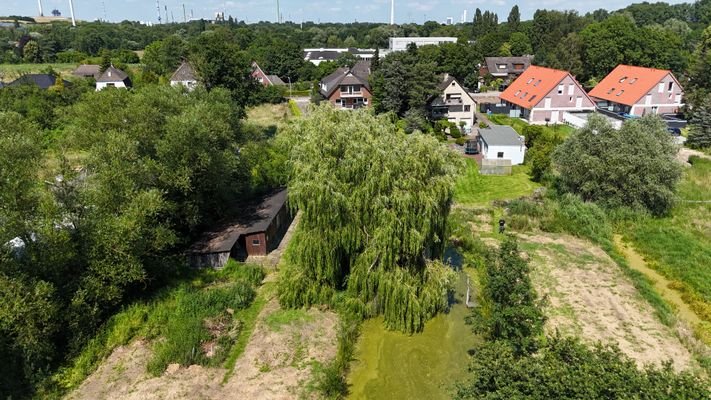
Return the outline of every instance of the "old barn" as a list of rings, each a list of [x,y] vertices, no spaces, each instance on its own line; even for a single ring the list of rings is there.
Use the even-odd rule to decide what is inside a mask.
[[[207,267],[220,268],[224,266],[230,257],[243,262],[248,257],[265,256],[271,251],[277,248],[292,219],[290,211],[287,206],[287,189],[277,192],[259,199],[260,200],[244,208],[240,216],[218,225],[215,229],[205,233],[200,241],[191,246],[188,252],[189,264],[194,267]]]

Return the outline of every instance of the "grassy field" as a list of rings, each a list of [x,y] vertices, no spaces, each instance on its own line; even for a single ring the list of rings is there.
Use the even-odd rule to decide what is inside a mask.
[[[52,63],[48,64],[0,64],[0,80],[7,82],[15,79],[21,75],[31,73],[39,73],[45,71],[50,67],[55,71],[63,75],[69,74],[76,68],[78,64],[70,63]]]
[[[499,114],[493,114],[487,117],[493,122],[500,125],[505,125],[512,126],[519,134],[523,134],[524,127],[528,125],[524,120],[517,118],[512,118],[505,115]],[[567,125],[561,124],[553,124],[555,125],[543,126],[544,130],[549,130],[560,133],[565,137],[569,136],[575,129]]]
[[[247,110],[247,122],[264,127],[275,126],[280,127],[286,123],[290,118],[291,112],[287,103],[282,103],[278,104],[264,104],[252,107]]]
[[[455,202],[467,205],[487,205],[493,200],[500,200],[513,199],[530,194],[541,185],[530,180],[527,166],[514,166],[512,175],[506,176],[499,176],[479,175],[478,168],[476,162],[472,159],[466,159],[466,170],[459,179],[455,186]]]
[[[700,201],[711,201],[711,161],[695,158],[691,168],[686,169],[683,179],[679,187],[679,201],[668,218],[645,218],[624,228],[625,237],[631,240],[634,246],[645,258],[650,265],[668,278],[676,281],[675,286],[684,292],[685,299],[701,318],[711,323],[711,204]]]

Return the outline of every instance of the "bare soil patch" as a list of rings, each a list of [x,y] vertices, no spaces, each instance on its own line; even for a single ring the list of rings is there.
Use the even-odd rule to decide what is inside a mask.
[[[264,318],[279,310],[278,300],[272,297],[263,308],[257,320],[257,324],[244,353],[237,361],[232,375],[223,383],[227,369],[205,367],[194,365],[188,367],[170,365],[164,374],[158,377],[147,375],[146,367],[151,355],[150,344],[140,341],[117,348],[107,360],[68,398],[80,400],[120,399],[135,400],[170,399],[255,399],[259,400],[274,399],[293,399],[303,395],[302,386],[311,379],[314,362],[326,363],[336,355],[336,334],[338,319],[336,313],[314,309],[307,311],[308,318],[289,322],[281,325],[279,330],[271,329]]]
[[[653,309],[639,294],[612,259],[603,251],[589,242],[570,236],[540,234],[522,236],[522,243],[529,253],[532,270],[532,279],[540,296],[545,297],[548,301],[546,312],[549,317],[546,329],[551,332],[576,335],[590,342],[615,343],[621,351],[633,359],[641,366],[647,364],[660,365],[663,361],[671,360],[675,369],[682,370],[694,365],[693,358],[671,329],[660,322],[654,315]]]

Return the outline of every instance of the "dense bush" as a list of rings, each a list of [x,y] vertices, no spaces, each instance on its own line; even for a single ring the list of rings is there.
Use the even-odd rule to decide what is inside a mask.
[[[675,200],[676,185],[681,176],[681,165],[675,160],[676,149],[666,129],[665,123],[657,116],[649,116],[627,121],[619,130],[615,129],[602,117],[592,116],[585,127],[578,130],[555,151],[554,158],[559,173],[560,185],[563,190],[577,194],[587,201],[594,201],[611,208],[626,206],[639,209],[648,209],[652,214],[660,215],[669,212]]]
[[[669,362],[660,368],[648,367],[640,370],[635,363],[614,347],[598,345],[590,348],[573,338],[556,337],[550,337],[535,354],[519,357],[513,348],[505,342],[488,342],[474,349],[470,368],[471,376],[470,380],[460,383],[455,390],[454,399],[484,399],[488,400],[509,399],[668,399],[709,399],[709,382],[688,372],[676,373]]]
[[[516,239],[507,235],[497,251],[491,252],[487,258],[482,279],[482,291],[481,296],[484,303],[475,309],[473,320],[475,331],[484,335],[486,339],[494,341],[503,340],[510,344],[516,354],[522,354],[535,350],[539,337],[543,332],[543,325],[545,318],[528,274],[530,270],[526,261],[521,258]]]

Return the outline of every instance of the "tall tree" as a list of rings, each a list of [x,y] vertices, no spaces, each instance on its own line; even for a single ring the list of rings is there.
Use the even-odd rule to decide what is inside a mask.
[[[208,90],[221,87],[229,90],[236,103],[240,108],[239,115],[244,116],[244,108],[257,90],[257,81],[251,77],[252,71],[251,62],[245,53],[239,50],[235,44],[229,42],[229,34],[221,29],[200,35],[192,47],[190,60],[196,71],[200,80]]]
[[[345,290],[347,307],[363,317],[381,314],[389,328],[410,332],[422,330],[425,322],[447,307],[447,296],[453,284],[452,271],[439,260],[444,249],[445,228],[452,197],[454,179],[461,162],[454,153],[428,135],[404,135],[387,116],[375,116],[365,111],[342,113],[325,104],[287,128],[282,137],[290,148],[291,179],[289,185],[290,204],[301,211],[301,220],[288,256],[288,266],[279,281],[279,298],[282,305],[292,307],[329,302],[336,290]]]
[[[698,107],[694,107],[691,123],[691,127],[686,144],[692,148],[707,149],[711,148],[711,95],[707,95],[704,101]]]
[[[507,19],[508,25],[508,29],[512,32],[516,32],[519,30],[520,24],[520,13],[518,5],[514,5],[511,10],[509,14]]]

